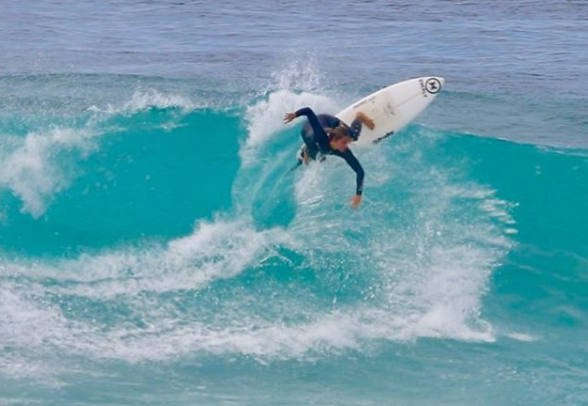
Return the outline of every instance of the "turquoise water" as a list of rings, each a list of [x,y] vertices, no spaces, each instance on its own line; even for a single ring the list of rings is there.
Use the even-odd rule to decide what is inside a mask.
[[[74,6],[41,1],[33,10],[10,1],[6,8],[0,65],[0,333],[0,404],[225,404],[230,405],[535,404],[583,404],[588,402],[588,214],[587,98],[581,81],[586,73],[586,7],[584,3],[498,2],[491,10],[466,2],[450,3],[342,5],[280,3],[279,9],[262,3],[209,5],[127,2],[116,4],[81,2]],[[425,74],[445,76],[447,87],[417,121],[376,147],[354,150],[366,171],[365,198],[359,211],[348,207],[356,179],[342,160],[333,159],[290,173],[301,123],[283,126],[282,114],[308,104],[318,111],[335,112],[361,96],[393,82]],[[334,44],[331,37],[342,37],[348,45]]]

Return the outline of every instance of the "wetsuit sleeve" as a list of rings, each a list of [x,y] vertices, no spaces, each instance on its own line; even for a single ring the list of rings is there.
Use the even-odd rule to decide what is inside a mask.
[[[364,171],[361,165],[350,149],[347,149],[344,153],[336,154],[343,158],[351,168],[355,171],[356,175],[356,194],[361,196],[363,189]]]
[[[353,134],[352,133],[352,138],[356,139],[357,140],[361,132],[362,128],[362,123],[361,119],[357,117],[351,124],[350,129]]]
[[[313,130],[315,139],[318,142],[328,142],[328,138],[317,117],[315,113],[308,107],[304,107],[296,111],[295,113],[297,117],[302,116],[306,116]]]

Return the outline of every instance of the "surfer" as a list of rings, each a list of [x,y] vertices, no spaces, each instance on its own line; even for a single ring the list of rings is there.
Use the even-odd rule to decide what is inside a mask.
[[[356,173],[356,193],[351,201],[353,207],[358,207],[361,202],[363,185],[364,173],[363,169],[359,162],[348,147],[350,143],[357,140],[361,132],[362,124],[365,124],[369,129],[374,129],[374,121],[361,112],[357,112],[356,119],[349,126],[335,116],[324,114],[316,115],[309,107],[304,107],[293,113],[286,113],[284,117],[284,122],[288,123],[300,116],[306,116],[308,121],[303,128],[301,134],[304,144],[299,162],[300,163],[308,164],[311,159],[313,160],[317,159],[318,154],[325,155],[335,155],[344,159],[347,163]]]

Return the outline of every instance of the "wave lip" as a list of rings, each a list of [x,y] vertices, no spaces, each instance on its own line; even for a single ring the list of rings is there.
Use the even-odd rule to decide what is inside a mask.
[[[21,199],[23,203],[22,211],[30,213],[33,217],[37,218],[43,214],[49,201],[53,195],[67,188],[72,180],[72,171],[69,167],[75,164],[76,159],[83,159],[97,148],[96,139],[98,133],[89,129],[60,128],[55,127],[45,132],[29,132],[24,139],[13,137],[12,146],[2,152],[2,162],[0,166],[0,186],[10,189],[12,193]]]

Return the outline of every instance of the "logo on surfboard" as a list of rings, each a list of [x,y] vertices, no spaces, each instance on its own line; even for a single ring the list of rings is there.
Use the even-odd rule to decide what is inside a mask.
[[[436,78],[429,78],[425,83],[425,88],[427,92],[431,94],[435,94],[439,92],[440,91],[442,86],[441,85],[440,81]]]

